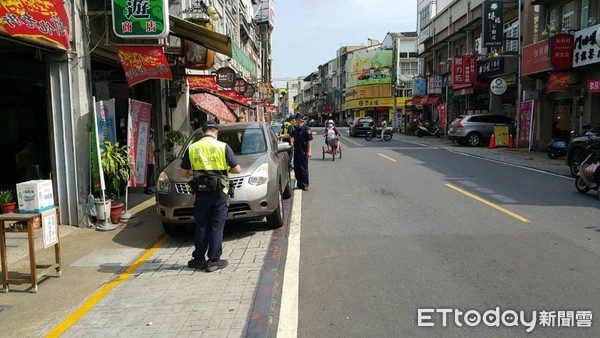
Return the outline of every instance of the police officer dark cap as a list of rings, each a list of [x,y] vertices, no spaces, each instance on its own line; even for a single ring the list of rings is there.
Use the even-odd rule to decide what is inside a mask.
[[[303,119],[304,117],[304,115],[299,113],[295,115],[295,119]]]
[[[212,128],[214,129],[218,129],[218,125],[215,121],[209,120],[205,122],[204,123],[202,126],[203,131],[204,130]]]

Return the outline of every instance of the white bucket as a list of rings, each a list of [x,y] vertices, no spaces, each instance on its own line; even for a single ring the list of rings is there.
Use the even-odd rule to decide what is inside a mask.
[[[96,200],[95,203],[97,215],[97,220],[101,221],[102,220],[106,220],[107,216],[106,215],[108,214],[108,218],[110,217],[111,207],[111,202],[110,200],[106,200],[106,212],[105,214],[105,209],[103,204],[101,200],[100,201]]]

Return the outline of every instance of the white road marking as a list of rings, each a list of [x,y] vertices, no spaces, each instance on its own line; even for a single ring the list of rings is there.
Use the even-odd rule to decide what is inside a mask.
[[[509,166],[523,169],[531,171],[545,174],[566,179],[573,180],[574,180],[574,178],[558,174],[553,173],[546,171],[528,167],[520,165],[510,163],[483,157],[465,153],[458,151],[447,149],[447,151],[457,154],[465,156],[479,159],[488,161],[505,165]]]
[[[285,266],[282,291],[279,322],[277,332],[277,337],[285,337],[296,338],[298,326],[299,286],[300,241],[301,229],[301,216],[302,190],[294,190],[294,195],[288,240],[287,256]]]

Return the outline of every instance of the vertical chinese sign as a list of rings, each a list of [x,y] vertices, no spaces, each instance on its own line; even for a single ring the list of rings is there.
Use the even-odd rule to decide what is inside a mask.
[[[486,0],[483,4],[483,14],[482,18],[483,22],[483,30],[482,34],[483,42],[483,47],[491,47],[493,48],[502,47],[504,38],[503,29],[504,22],[503,21],[503,1],[494,1]]]
[[[112,5],[113,31],[118,37],[125,38],[146,38],[151,39],[166,38],[169,33],[169,15],[168,11],[167,0],[112,0]]]
[[[172,80],[172,74],[168,62],[164,53],[162,47],[146,47],[139,46],[135,47],[117,47],[117,55],[124,69],[128,84],[130,87],[136,84],[151,78],[160,79],[167,79]]]
[[[532,124],[533,118],[534,102],[535,101],[531,100],[521,102],[520,108],[519,121],[519,130],[518,141],[520,147],[530,146],[533,123]]]
[[[34,40],[43,40],[52,44],[61,49],[67,50],[71,49],[69,38],[69,20],[62,0],[28,1],[10,1],[2,0],[0,3],[0,32],[5,31],[11,36]]]
[[[117,143],[116,129],[115,102],[113,98],[109,100],[101,101],[96,102],[96,110],[98,114],[96,121],[98,128],[99,133],[98,137],[101,145],[105,141],[109,141],[112,143]]]
[[[437,106],[438,120],[440,124],[442,129],[446,130],[447,126],[447,104],[445,103]]]
[[[143,187],[146,185],[147,155],[151,117],[152,104],[134,100],[130,100],[128,116],[128,143],[130,163],[130,172],[134,174],[130,176],[129,187]]]
[[[452,60],[452,85],[453,89],[458,89],[462,88],[469,87],[475,84],[476,80],[476,61],[475,57],[471,56],[455,56]]]

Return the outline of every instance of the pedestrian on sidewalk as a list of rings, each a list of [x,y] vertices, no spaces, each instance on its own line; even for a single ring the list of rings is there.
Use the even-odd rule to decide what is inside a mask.
[[[154,134],[154,130],[151,128],[149,132],[149,138],[147,152],[147,165],[146,186],[144,189],[144,193],[148,195],[154,195],[155,192],[151,189],[155,184],[156,180],[155,179],[155,158],[159,151],[156,147],[153,138]]]
[[[293,169],[293,137],[292,137],[295,126],[294,124],[294,120],[292,117],[288,117],[285,121],[282,129],[279,135],[280,139],[287,141],[290,144],[291,148],[287,151],[288,155],[288,169],[291,170]]]
[[[305,124],[303,114],[298,114],[295,116],[296,124],[293,135],[294,143],[294,169],[297,187],[299,189],[306,191],[308,192],[309,182],[308,159],[312,157],[312,152],[311,152],[313,136],[310,127]]]
[[[190,184],[195,194],[194,214],[195,220],[195,249],[192,255],[193,259],[188,262],[188,267],[198,269],[205,269],[210,272],[225,268],[228,264],[227,260],[221,260],[222,249],[223,231],[229,208],[229,184],[228,173],[240,173],[241,169],[237,159],[231,148],[225,143],[217,140],[218,132],[218,124],[209,120],[203,124],[202,129],[203,137],[198,141],[192,144],[185,153],[180,166],[181,176],[187,178],[194,176]],[[208,262],[205,258],[208,251]]]

